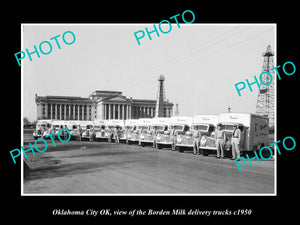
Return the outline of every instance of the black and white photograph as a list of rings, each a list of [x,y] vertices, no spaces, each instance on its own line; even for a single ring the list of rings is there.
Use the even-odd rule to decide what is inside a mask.
[[[19,59],[22,66],[22,85],[23,143],[24,149],[30,149],[30,143],[36,148],[27,152],[24,158],[22,191],[24,195],[89,195],[252,195],[276,195],[276,156],[273,149],[259,152],[260,148],[274,142],[276,127],[274,122],[276,102],[275,93],[276,83],[274,73],[271,69],[276,66],[276,24],[188,24],[182,21],[178,24],[167,22],[158,25],[140,24],[22,24],[23,46]],[[68,143],[59,141],[62,135],[69,137]],[[275,80],[270,84],[269,73]],[[59,129],[67,129],[70,133],[63,132]]]

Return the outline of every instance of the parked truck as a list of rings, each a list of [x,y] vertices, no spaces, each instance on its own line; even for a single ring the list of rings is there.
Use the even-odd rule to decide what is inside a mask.
[[[143,148],[146,145],[152,145],[153,147],[157,147],[156,140],[156,136],[158,133],[162,133],[167,130],[170,124],[170,118],[160,117],[156,118],[154,118],[152,119],[152,123],[149,130],[143,130],[141,134],[140,135],[140,144]]]
[[[125,124],[123,130],[123,136],[122,134],[120,140],[124,140],[128,145],[128,139],[131,139],[132,134],[133,134],[136,129],[136,124],[137,126],[138,120],[136,119],[127,119],[126,121],[125,119]]]
[[[224,151],[231,156],[232,148],[231,141],[234,129],[234,125],[237,125],[241,131],[240,150],[242,152],[247,152],[255,150],[259,150],[261,147],[269,145],[269,138],[268,136],[269,132],[268,128],[269,124],[268,118],[256,114],[246,113],[225,113],[223,114],[219,114],[219,123],[221,124],[221,128],[225,131],[226,138],[224,146]],[[200,148],[205,149],[204,155],[208,155],[210,151],[216,151],[215,137],[209,137],[205,140],[203,140],[203,144],[205,141],[205,148],[200,143]]]
[[[81,121],[75,120],[69,120],[65,122],[67,123],[66,124],[67,128],[69,131],[71,135],[71,140],[81,140],[81,136],[79,128],[80,122]]]
[[[200,133],[199,137],[211,136],[212,133],[215,129],[215,127],[218,121],[218,115],[195,115],[192,119],[192,123],[190,131],[182,132],[177,138],[177,145],[179,149],[180,152],[182,152],[186,149],[191,149],[196,150],[197,146],[198,148],[200,144],[200,138],[199,140],[195,140],[195,138],[193,134],[198,132]],[[198,143],[195,142],[197,141]]]
[[[87,140],[92,141],[94,140],[94,136],[93,121],[82,121],[80,122],[81,130],[81,140]]]
[[[146,131],[150,130],[150,127],[152,123],[152,119],[150,118],[141,118],[137,120],[136,128],[127,139],[128,143],[128,144],[137,143],[140,145],[140,135]]]
[[[176,151],[178,149],[179,152],[182,152],[187,148],[193,147],[193,138],[191,130],[192,123],[193,121],[193,117],[183,116],[185,117],[172,117],[171,123],[171,127],[174,131],[174,146]]]
[[[94,127],[93,134],[93,140],[95,141],[99,141],[101,134],[102,127],[104,130],[105,126],[105,120],[99,119],[95,119],[93,122],[93,129]]]
[[[33,131],[33,135],[34,139],[42,138],[43,137],[50,134],[49,130],[50,130],[52,125],[52,121],[50,120],[38,120],[36,124],[36,127],[34,133]]]
[[[124,126],[124,120],[118,119],[111,119],[110,121],[109,119],[107,123],[108,129],[110,132],[111,137],[111,141],[115,142],[116,136],[116,130],[119,129],[119,130],[123,128]]]

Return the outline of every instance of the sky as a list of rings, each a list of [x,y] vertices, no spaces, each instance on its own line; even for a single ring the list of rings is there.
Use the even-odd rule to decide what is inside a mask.
[[[229,105],[232,112],[244,112],[255,113],[258,90],[257,86],[252,86],[253,92],[248,89],[243,90],[240,98],[235,88],[234,84],[245,80],[254,81],[253,76],[259,76],[262,71],[263,61],[262,54],[270,44],[272,49],[276,54],[276,28],[274,24],[186,24],[182,22],[179,29],[175,22],[170,32],[165,35],[159,31],[159,38],[155,33],[151,33],[152,41],[146,36],[140,40],[139,46],[133,34],[141,29],[145,32],[146,27],[151,31],[156,23],[150,24],[22,24],[22,52],[26,49],[30,52],[34,51],[34,44],[38,49],[40,42],[49,41],[52,45],[52,52],[47,55],[40,54],[40,58],[35,54],[31,54],[32,62],[27,56],[22,60],[23,108],[23,117],[27,117],[31,121],[36,120],[37,114],[37,109],[35,101],[35,94],[42,96],[51,95],[88,97],[94,90],[101,90],[122,91],[124,96],[141,99],[157,99],[158,78],[161,73],[165,76],[165,85],[166,97],[171,102],[179,105],[179,114],[183,116],[191,116],[199,114],[217,114],[227,112]],[[62,39],[62,35],[67,31],[72,31],[76,38],[74,44],[66,45]],[[57,46],[54,40],[49,40],[57,35],[61,50]],[[66,34],[66,42],[72,41],[71,35]],[[43,51],[49,51],[47,44],[43,44]],[[162,30],[168,30],[168,25],[162,25]]]

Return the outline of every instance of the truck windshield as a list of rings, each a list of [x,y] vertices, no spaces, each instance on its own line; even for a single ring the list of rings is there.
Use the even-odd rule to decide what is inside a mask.
[[[208,130],[208,125],[194,125],[192,126],[193,130],[197,130],[206,131]]]
[[[234,130],[234,125],[232,124],[222,124],[221,129],[224,130],[222,129],[232,131]]]
[[[182,125],[173,125],[172,127],[173,129],[182,131],[184,128],[184,126]]]
[[[126,131],[127,130],[131,130],[134,129],[134,126],[125,126]]]
[[[46,124],[37,124],[36,127],[36,129],[46,128]]]
[[[155,130],[163,131],[165,127],[163,126],[153,126],[152,128]]]
[[[148,129],[148,126],[137,126],[138,131],[140,128],[141,130]]]

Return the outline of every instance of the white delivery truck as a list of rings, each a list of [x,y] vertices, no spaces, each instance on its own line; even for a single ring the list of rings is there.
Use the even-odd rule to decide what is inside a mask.
[[[224,151],[229,153],[231,155],[232,148],[231,145],[231,140],[234,130],[233,126],[237,125],[241,131],[240,152],[247,152],[255,150],[259,150],[261,147],[269,145],[269,138],[268,136],[269,132],[268,128],[269,126],[269,122],[268,118],[256,114],[246,113],[225,113],[223,114],[219,114],[219,123],[221,123],[221,129],[225,130],[226,140],[224,146]],[[206,140],[206,146],[207,146],[206,150],[205,155],[208,155],[209,151],[207,150],[216,150],[215,139],[210,138]],[[201,146],[200,144],[200,148],[204,148]]]
[[[205,137],[210,136],[215,129],[215,127],[218,122],[218,115],[195,115],[192,121],[191,130],[184,133],[177,137],[179,138],[180,144],[178,144],[180,153],[181,151],[182,153],[184,149],[193,149],[197,148],[197,146],[194,140],[193,132],[198,131],[200,132],[201,136],[201,137]]]
[[[71,139],[76,140],[80,140],[81,136],[79,130],[79,124],[80,124],[78,120],[69,120],[65,121],[65,123],[71,135]]]
[[[130,137],[128,137],[127,142],[128,140],[128,144],[136,143],[140,144],[140,135],[146,131],[150,130],[150,127],[152,123],[152,118],[139,118],[136,125],[136,129],[131,133]]]
[[[105,130],[106,120],[99,119],[95,119],[93,122],[94,126],[94,141],[99,141],[101,136],[101,132],[103,129],[103,131]],[[104,132],[103,133],[104,135]]]
[[[103,121],[99,123],[101,123],[100,130],[101,131],[96,132],[96,137],[95,137],[97,141],[104,141],[111,142],[111,138],[112,134],[111,130],[108,126],[108,120],[103,120]]]
[[[53,120],[52,123],[51,129],[51,133],[54,133],[55,131],[54,139],[58,139],[58,133],[60,129],[65,128],[66,122],[67,121],[61,120]]]
[[[110,135],[111,136],[111,140],[115,142],[116,136],[115,138],[117,128],[120,129],[122,129],[124,126],[124,120],[118,119],[110,119],[112,120],[108,120],[107,124],[108,130],[107,129],[108,133],[109,131],[108,136]]]
[[[94,136],[93,133],[94,133],[93,129],[93,125],[94,125],[93,121],[82,121],[80,122],[81,130],[81,140],[86,140],[93,141]]]
[[[131,137],[131,136],[136,129],[136,124],[137,126],[138,120],[136,119],[129,119],[125,120],[124,130],[123,128],[122,131],[121,135],[120,140],[124,140],[127,144],[128,143],[128,139],[132,138]]]
[[[173,144],[177,141],[175,140],[179,132],[185,132],[189,130],[190,128],[191,123],[192,119],[191,117],[177,116],[170,118],[170,124],[167,131],[161,132],[157,132],[156,139],[156,145],[158,149],[160,149],[169,146],[173,149],[171,150],[175,150],[175,145]]]
[[[156,134],[158,133],[162,133],[167,130],[170,124],[170,118],[161,117],[157,117],[152,119],[152,123],[149,130],[144,130],[140,135],[140,144],[143,148],[146,144],[150,144],[154,147],[156,147]]]
[[[191,132],[191,128],[193,120],[193,117],[185,116],[176,117],[172,117],[171,120],[171,129],[173,129],[174,135],[174,146],[176,151],[178,149],[179,152],[183,152],[185,148],[193,147],[193,137]]]
[[[50,134],[50,132],[49,132],[52,126],[52,121],[50,120],[38,120],[36,124],[36,127],[34,133],[33,131],[33,135],[34,139],[42,138],[43,137]]]
[[[219,120],[219,115],[195,115],[193,119],[193,123],[192,128],[194,130],[199,130],[201,134],[201,136],[199,146],[200,152],[203,152],[201,153],[206,154],[208,146],[206,146],[206,140],[211,138],[212,139],[215,141],[215,130]]]

